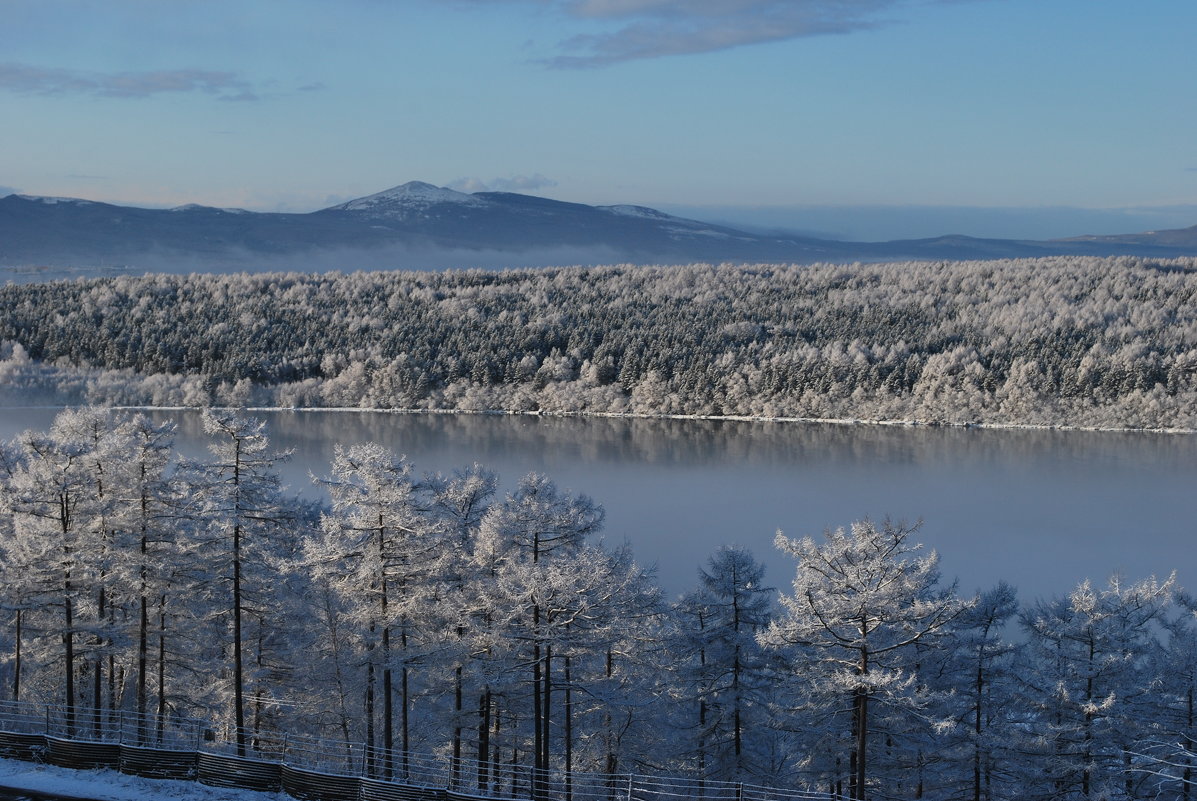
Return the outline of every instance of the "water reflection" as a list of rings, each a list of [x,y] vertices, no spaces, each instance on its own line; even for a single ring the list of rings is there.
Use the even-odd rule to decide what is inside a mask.
[[[768,580],[784,589],[794,568],[771,544],[778,527],[790,536],[815,535],[865,516],[925,521],[919,539],[940,551],[946,577],[960,577],[961,591],[970,592],[1005,579],[1019,587],[1024,599],[1064,593],[1086,576],[1100,583],[1117,570],[1133,580],[1178,569],[1181,581],[1194,581],[1192,541],[1197,525],[1197,436],[1183,435],[742,422],[336,412],[265,412],[275,446],[296,451],[283,476],[294,490],[315,493],[307,473],[324,474],[336,444],[377,441],[407,455],[419,471],[447,471],[477,461],[499,472],[507,489],[528,471],[546,472],[562,486],[591,495],[607,508],[606,540],[631,542],[640,561],[657,564],[660,581],[672,594],[693,585],[699,564],[721,543],[748,545],[769,567]],[[193,457],[204,453],[204,438],[198,412],[154,413],[155,418],[178,420],[180,449]],[[54,411],[0,410],[0,437],[8,438],[24,427],[46,428]]]

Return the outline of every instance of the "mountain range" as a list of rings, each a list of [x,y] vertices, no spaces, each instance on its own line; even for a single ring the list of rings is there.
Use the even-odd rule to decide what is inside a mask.
[[[0,268],[35,271],[49,267],[96,267],[143,272],[235,268],[352,269],[515,266],[545,264],[711,262],[836,262],[925,259],[944,260],[1065,255],[1130,255],[1162,258],[1197,254],[1197,227],[1115,236],[1086,236],[1054,240],[983,239],[960,236],[878,242],[849,242],[799,236],[763,235],[670,215],[638,205],[592,206],[506,192],[464,193],[415,181],[379,193],[308,213],[267,213],[193,205],[167,209],[130,207],[79,199],[16,195],[0,198]]]

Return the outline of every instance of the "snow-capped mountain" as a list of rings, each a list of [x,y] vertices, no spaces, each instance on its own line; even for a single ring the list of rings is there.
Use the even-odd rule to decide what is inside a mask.
[[[79,199],[12,195],[0,199],[0,266],[125,264],[136,270],[210,269],[359,269],[600,263],[766,262],[995,258],[1065,254],[1169,256],[1197,254],[1197,229],[1122,236],[1046,241],[987,240],[956,236],[881,243],[855,243],[790,236],[761,235],[685,218],[636,205],[591,206],[508,192],[466,193],[417,181],[306,214],[261,213],[191,204],[171,209],[144,209]]]
[[[326,211],[365,212],[373,216],[402,219],[425,212],[432,207],[457,205],[479,207],[485,205],[485,201],[472,195],[418,181],[412,181],[384,191],[332,207]]]

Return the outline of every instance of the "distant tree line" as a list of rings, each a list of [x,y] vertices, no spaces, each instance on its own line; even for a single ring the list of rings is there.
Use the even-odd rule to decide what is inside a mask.
[[[212,275],[125,277],[0,287],[0,377],[7,388],[64,393],[76,401],[126,405],[353,407],[743,416],[1148,428],[1197,428],[1197,260],[1062,258],[1000,261],[793,266],[761,265],[565,268],[487,272]]]
[[[746,549],[726,547],[712,555],[692,590],[669,602],[627,550],[601,543],[602,507],[532,474],[500,498],[495,475],[476,465],[448,474],[419,475],[405,459],[373,443],[339,450],[324,477],[328,503],[303,502],[280,492],[274,452],[261,421],[230,411],[204,412],[211,453],[204,460],[182,460],[173,447],[173,425],[91,408],[62,412],[47,432],[26,432],[0,448],[0,698],[62,704],[77,736],[86,737],[107,709],[158,717],[199,716],[230,726],[243,752],[267,734],[315,735],[374,745],[374,776],[403,776],[411,752],[475,759],[482,786],[493,779],[486,766],[526,765],[548,771],[649,772],[804,787],[858,799],[1189,799],[1197,733],[1197,605],[1169,580],[1080,585],[1067,594],[1022,607],[1006,583],[968,600],[940,580],[935,553],[922,553],[909,526],[864,520],[815,538],[776,538],[797,565],[781,593],[763,583],[763,569]]]

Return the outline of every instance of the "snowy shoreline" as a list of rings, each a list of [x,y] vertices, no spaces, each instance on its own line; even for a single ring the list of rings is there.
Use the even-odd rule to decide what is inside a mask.
[[[875,420],[844,418],[765,417],[733,415],[702,415],[593,412],[524,411],[497,409],[480,410],[364,407],[310,407],[248,406],[243,411],[257,413],[307,412],[324,413],[359,413],[429,415],[517,416],[555,418],[586,418],[767,423],[792,424],[820,424],[850,426],[870,426],[908,428],[951,428],[997,430],[1054,431],[1105,433],[1141,433],[1186,435],[1197,434],[1197,428],[1149,428],[1049,425],[1003,423],[963,423],[913,420]],[[199,411],[201,407],[181,406],[156,406],[137,405],[110,407],[122,411],[154,411],[158,412]],[[11,408],[68,408],[59,406],[8,407]],[[216,406],[211,408],[232,408]]]

